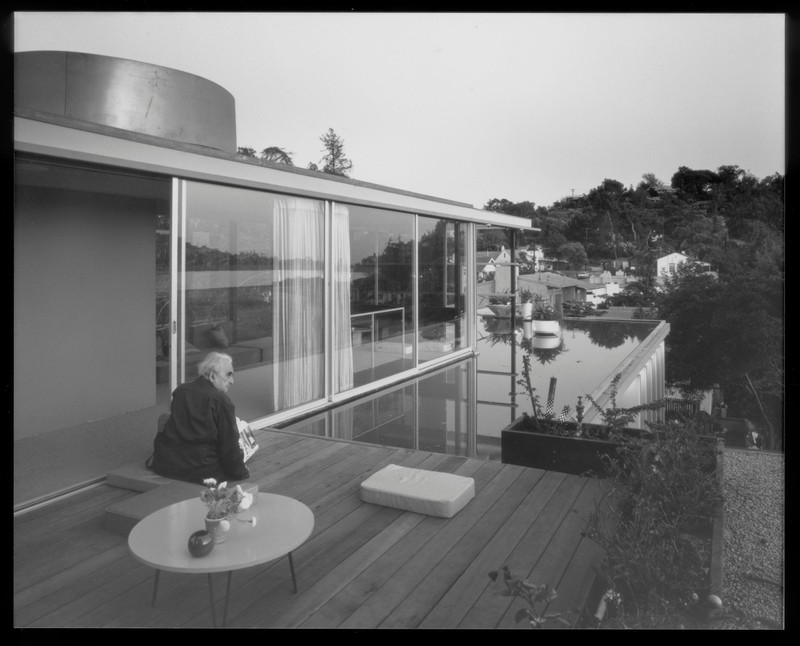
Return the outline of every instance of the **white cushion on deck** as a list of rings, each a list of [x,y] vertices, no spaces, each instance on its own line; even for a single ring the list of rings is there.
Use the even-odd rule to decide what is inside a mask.
[[[361,499],[366,502],[405,510],[428,515],[450,518],[463,508],[475,495],[474,480],[472,478],[446,473],[406,467],[390,464],[366,479],[361,485]]]

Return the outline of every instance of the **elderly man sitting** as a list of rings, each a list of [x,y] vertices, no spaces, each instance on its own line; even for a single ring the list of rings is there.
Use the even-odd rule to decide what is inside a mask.
[[[200,483],[209,477],[218,480],[242,480],[248,478],[249,474],[240,445],[234,404],[226,393],[235,380],[231,357],[225,353],[211,352],[198,365],[199,377],[193,381],[179,385],[172,394],[170,416],[163,428],[155,437],[152,464],[153,471],[165,477]]]

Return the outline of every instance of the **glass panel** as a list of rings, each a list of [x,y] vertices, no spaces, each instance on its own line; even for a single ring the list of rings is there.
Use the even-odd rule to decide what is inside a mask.
[[[233,358],[236,375],[231,395],[240,418],[251,420],[324,397],[324,257],[323,253],[324,207],[321,201],[283,197],[262,192],[188,182],[186,203],[185,274],[185,362],[187,379],[194,378],[198,362],[211,350],[225,352]]]
[[[158,384],[170,383],[170,354],[172,337],[171,288],[172,284],[171,249],[171,241],[172,219],[171,214],[167,212],[156,216],[155,245],[156,243],[155,310],[156,360],[156,378]]]
[[[350,289],[353,386],[359,386],[413,367],[413,291],[412,286],[413,264],[413,215],[357,206],[348,206],[350,238]]]
[[[476,456],[475,432],[468,429],[475,429],[474,419],[475,404],[470,405],[470,384],[472,372],[470,362],[452,366],[425,379],[418,392],[419,421],[418,440],[418,449],[447,454]]]
[[[419,244],[419,360],[423,362],[452,352],[466,346],[465,285],[466,268],[465,241],[465,225],[457,222],[420,216],[418,220]]]
[[[287,425],[283,430],[319,436],[323,417],[332,420],[332,438],[357,441],[372,444],[429,451],[463,456],[500,459],[499,439],[477,436],[476,431],[476,393],[474,379],[475,360],[471,358],[464,361],[395,387],[360,398],[321,415]]]
[[[411,385],[391,390],[383,394],[334,411],[336,438],[347,439],[374,444],[415,449],[415,387]]]

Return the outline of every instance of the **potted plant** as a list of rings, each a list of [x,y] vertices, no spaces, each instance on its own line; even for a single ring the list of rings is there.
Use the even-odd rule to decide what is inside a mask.
[[[560,332],[560,326],[555,309],[548,299],[536,295],[533,300],[532,307],[533,330],[534,334],[550,334],[555,335]]]
[[[510,318],[492,317],[484,317],[485,328],[486,334],[483,338],[487,340],[491,346],[501,343],[508,346],[514,338],[515,332],[512,328]]]
[[[230,520],[236,513],[249,509],[253,502],[253,494],[243,490],[240,484],[229,487],[227,482],[217,483],[216,479],[210,478],[203,481],[205,487],[201,493],[200,498],[207,508],[205,519],[206,531],[211,533],[215,544],[224,542],[230,527]],[[243,522],[255,523],[255,517]]]
[[[586,424],[582,422],[584,409],[583,397],[579,397],[573,418],[569,406],[564,406],[561,413],[557,415],[548,408],[543,407],[539,397],[531,383],[531,353],[523,356],[522,375],[517,383],[531,400],[532,414],[525,413],[501,431],[501,455],[504,463],[579,475],[592,474],[603,478],[606,474],[606,467],[602,456],[615,457],[621,447],[637,439],[652,437],[652,432],[627,427],[639,412],[665,406],[661,401],[628,408],[618,407],[616,403],[617,387],[621,375],[617,374],[612,381],[611,406],[603,409],[587,394],[592,406],[599,408],[602,424]]]
[[[510,317],[510,313],[512,297],[509,295],[502,294],[504,295],[494,295],[490,297],[488,307],[496,317],[506,318]]]
[[[528,288],[523,288],[517,291],[519,306],[519,313],[523,320],[529,320],[533,317],[534,299],[534,295]]]

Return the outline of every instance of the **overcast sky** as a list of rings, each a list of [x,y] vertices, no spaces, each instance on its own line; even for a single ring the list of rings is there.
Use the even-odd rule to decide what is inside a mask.
[[[482,206],[494,197],[546,206],[567,195],[586,193],[607,178],[635,186],[650,171],[667,184],[679,166],[715,170],[722,165],[737,165],[759,178],[785,171],[785,22],[782,14],[513,14],[203,13],[25,12],[15,14],[15,51],[65,50],[126,58],[190,72],[216,82],[235,96],[238,145],[261,149],[276,145],[292,153],[297,167],[319,162],[323,154],[319,137],[332,127],[343,140],[356,179]]]

